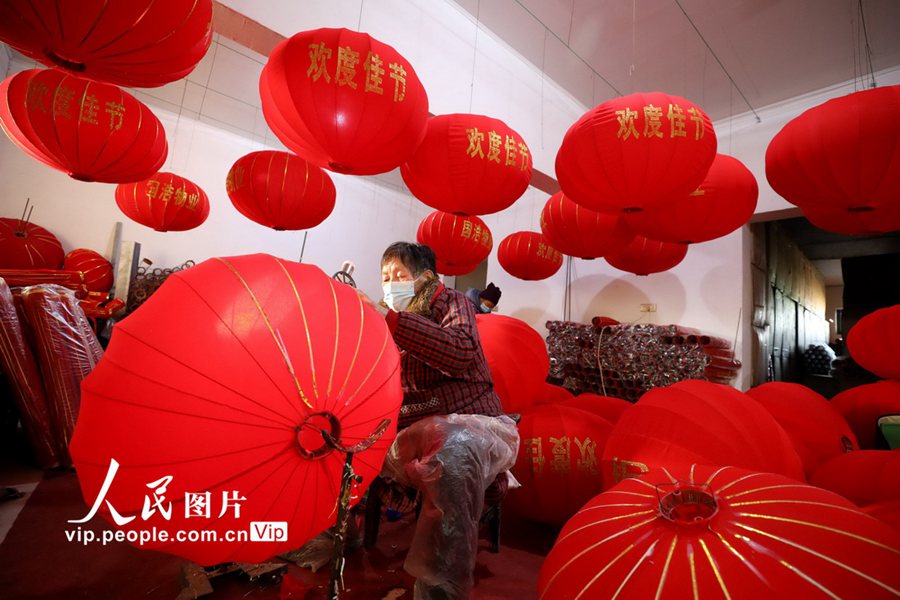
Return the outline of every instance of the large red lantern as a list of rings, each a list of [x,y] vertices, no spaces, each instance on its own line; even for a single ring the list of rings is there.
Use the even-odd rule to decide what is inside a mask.
[[[846,420],[857,437],[859,448],[864,449],[874,449],[876,445],[879,418],[886,415],[895,415],[900,414],[900,381],[885,380],[874,383],[857,386],[840,392],[831,399],[831,404]]]
[[[88,290],[95,292],[108,292],[114,283],[114,275],[111,263],[97,252],[89,249],[77,249],[66,254],[63,269],[71,271],[78,271],[83,273],[84,283]]]
[[[161,122],[145,105],[118,87],[48,69],[31,69],[10,76],[0,84],[0,124],[11,140],[30,156],[78,180],[112,183],[133,182],[149,177],[163,165],[168,151],[165,133]]]
[[[65,254],[59,240],[49,231],[33,223],[26,222],[22,219],[8,218],[0,218],[0,269],[58,269],[62,267]]]
[[[698,188],[686,194],[680,195],[640,212],[626,213],[624,217],[630,227],[637,233],[651,239],[676,243],[699,243],[722,237],[736,230],[748,221],[755,211],[758,194],[758,187],[755,177],[738,159],[722,154],[717,154],[704,179]]]
[[[900,571],[897,567],[900,550],[900,533],[855,509],[850,503],[835,494],[773,473],[759,473],[732,467],[717,468],[699,465],[654,471],[638,479],[628,479],[590,501],[565,525],[541,568],[537,587],[541,600],[635,598],[888,598],[900,594]]]
[[[830,100],[805,112],[788,123],[771,141],[766,152],[766,176],[773,189],[788,201],[804,209],[833,208],[848,212],[865,212],[880,206],[897,205],[900,201],[900,123],[896,118],[900,105],[900,86],[889,86],[858,92]]]
[[[541,233],[526,231],[521,231],[509,235],[501,241],[498,250],[498,260],[502,268],[511,275],[520,279],[532,281],[545,279],[556,273],[562,265],[562,254],[550,245]]]
[[[626,244],[634,237],[634,233],[620,216],[589,210],[567,198],[561,191],[549,198],[543,209],[540,218],[540,227],[545,238],[554,248],[567,255],[587,259],[598,258],[616,250]]]
[[[477,216],[458,216],[446,212],[436,211],[430,214],[421,222],[417,231],[417,241],[432,248],[440,262],[451,268],[478,265],[487,257],[493,246],[492,235],[486,224]]]
[[[472,264],[468,265],[460,264],[451,264],[441,260],[442,259],[436,259],[436,268],[438,273],[447,276],[455,276],[464,275],[473,272],[478,266],[478,264]]]
[[[393,48],[365,34],[344,29],[318,29],[298,33],[282,42],[272,51],[260,77],[260,92],[264,117],[278,138],[291,150],[316,165],[338,172],[359,175],[375,174],[390,171],[409,159],[424,134],[429,109],[426,93],[410,63]]]
[[[563,192],[578,204],[602,212],[635,212],[671,198],[690,193],[700,185],[715,157],[717,141],[710,119],[702,110],[686,99],[658,92],[632,94],[609,100],[586,112],[566,133],[556,159],[556,174]]]
[[[333,524],[345,456],[323,443],[322,430],[349,446],[368,437],[385,417],[392,421],[386,433],[370,449],[354,454],[353,467],[362,482],[351,491],[354,504],[380,470],[385,452],[393,440],[402,396],[399,354],[383,319],[364,304],[352,288],[334,281],[317,268],[262,255],[210,259],[188,270],[172,275],[146,303],[117,325],[103,360],[84,382],[81,411],[71,448],[84,498],[92,507],[110,470],[111,460],[119,465],[98,514],[123,530],[166,530],[170,536],[168,543],[155,538],[141,547],[172,553],[205,565],[236,561],[256,562],[297,547]],[[284,524],[264,542],[225,538],[225,531],[242,531],[271,522]],[[216,530],[219,541],[175,542],[176,530]],[[132,522],[120,524],[110,507]],[[161,500],[148,510],[145,498]]]
[[[45,0],[38,2],[23,0],[8,0],[0,4],[0,39],[31,58],[48,66],[60,68],[97,80],[130,87],[156,87],[186,77],[207,52],[212,39],[212,0],[133,0],[129,2]]]
[[[880,309],[864,316],[852,326],[847,335],[847,347],[854,361],[867,370],[885,379],[900,380],[900,310],[900,304]]]
[[[401,166],[401,176],[414,196],[426,204],[441,211],[469,215],[485,215],[501,211],[513,204],[526,190],[531,179],[532,161],[528,147],[521,136],[501,120],[475,114],[451,114],[432,117],[428,121],[425,136],[409,160]]]
[[[612,423],[616,423],[623,412],[630,407],[633,403],[623,399],[610,396],[605,396],[592,393],[581,393],[573,398],[564,400],[563,404],[568,407],[576,408],[587,411],[602,417]]]
[[[895,450],[861,450],[836,456],[823,464],[813,473],[809,480],[811,484],[831,491],[841,495],[860,507],[884,501],[900,500],[900,449]]]
[[[325,171],[290,153],[274,151],[257,151],[239,158],[230,169],[226,179],[226,190],[232,203],[241,214],[257,223],[278,230],[297,230],[315,227],[329,216],[335,205],[336,191],[332,180]]]
[[[688,245],[653,240],[637,234],[630,242],[604,257],[610,265],[620,270],[643,276],[668,270],[679,264],[686,256],[688,249]]]
[[[805,217],[815,226],[824,230],[847,235],[875,235],[900,230],[900,202],[893,204],[883,204],[870,210],[850,212],[840,208],[826,207],[828,208],[806,206],[801,209]]]
[[[147,180],[128,184],[120,184],[115,191],[116,202],[121,211],[129,218],[141,224],[159,231],[183,231],[195,228],[202,224],[208,216],[210,207],[207,195],[199,186],[184,178],[171,173],[160,172]]]

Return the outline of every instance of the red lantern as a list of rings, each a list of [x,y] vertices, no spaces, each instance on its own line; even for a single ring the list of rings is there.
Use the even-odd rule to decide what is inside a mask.
[[[51,232],[33,223],[27,223],[23,220],[11,218],[0,218],[0,269],[60,269],[63,263],[64,253],[61,243]]]
[[[811,484],[836,493],[846,498],[858,506],[864,506],[878,502],[889,501],[900,501],[900,449],[895,450],[861,450],[836,456],[819,467],[809,480]]]
[[[150,176],[162,166],[167,155],[167,142],[162,124],[148,108],[132,96],[115,86],[69,75],[57,70],[32,69],[10,76],[0,84],[0,124],[11,140],[30,156],[78,180],[112,183],[133,182]]]
[[[336,192],[333,182],[326,172],[298,157],[285,152],[269,151],[257,151],[241,157],[233,164],[226,178],[226,190],[232,203],[239,212],[252,221],[277,230],[299,230],[315,227],[329,216],[335,205]]]
[[[160,172],[149,179],[137,183],[121,184],[116,188],[115,194],[117,206],[129,218],[141,224],[159,231],[183,231],[195,228],[202,224],[208,216],[210,208],[208,199],[204,191],[191,181],[171,173]]]
[[[212,0],[139,0],[122,3],[93,0],[74,2],[55,0],[35,2],[24,0],[10,0],[0,4],[0,39],[31,58],[51,67],[57,67],[93,79],[130,87],[156,87],[181,79],[189,74],[206,53],[212,40]]]
[[[112,266],[103,256],[93,250],[85,249],[77,249],[66,254],[63,269],[82,272],[86,288],[93,292],[108,292],[114,283],[114,276]]]
[[[365,34],[343,29],[318,29],[298,33],[280,43],[271,53],[260,77],[260,92],[264,117],[278,138],[291,150],[316,165],[338,172],[359,175],[368,175],[390,171],[409,159],[424,134],[428,112],[426,93],[410,63],[393,48]]]
[[[545,381],[539,387],[536,397],[536,404],[540,405],[551,404],[560,404],[575,398],[574,394],[567,389],[561,386],[555,385]]]
[[[498,212],[510,206],[525,192],[531,179],[532,161],[528,148],[521,136],[500,120],[485,116],[470,114],[437,115],[428,120],[425,136],[411,157],[401,168],[401,175],[412,194],[424,203],[441,211],[469,215],[484,215]]]
[[[475,270],[479,264],[465,265],[449,264],[439,259],[436,259],[436,268],[438,273],[447,276],[456,276],[468,274]]]
[[[859,448],[864,449],[875,449],[878,427],[878,419],[882,416],[887,415],[900,414],[900,381],[883,380],[875,383],[856,386],[839,393],[831,399],[831,404],[846,420],[857,437]]]
[[[98,496],[113,459],[119,466],[98,513],[113,523],[110,505],[124,517],[139,517],[119,529],[165,530],[171,535],[168,544],[155,539],[141,547],[172,553],[205,565],[236,561],[256,562],[297,547],[333,524],[345,455],[324,444],[320,431],[327,431],[349,446],[369,436],[384,418],[392,419],[390,428],[370,449],[354,454],[353,469],[363,479],[350,498],[356,502],[380,470],[385,453],[394,438],[401,397],[399,354],[382,317],[365,306],[352,288],[335,281],[313,266],[284,261],[265,254],[209,260],[171,276],[147,302],[117,325],[104,358],[84,384],[81,411],[71,448],[83,494],[89,507]],[[257,522],[287,522],[269,542],[223,541],[226,531],[246,531]],[[165,502],[171,502],[170,519],[153,509],[148,516],[144,499],[155,493],[147,483],[166,481]],[[176,530],[216,530],[220,541],[172,542]],[[195,514],[190,494],[204,496],[208,491],[213,515]]]
[[[565,525],[542,566],[537,587],[541,600],[584,598],[814,598],[881,598],[895,596],[900,588],[900,572],[897,568],[900,533],[855,510],[849,502],[829,492],[771,473],[757,473],[734,467],[716,468],[700,465],[651,472],[639,479],[628,479],[590,501]]]
[[[805,112],[788,123],[771,141],[766,152],[766,176],[773,189],[789,202],[805,209],[832,208],[847,212],[865,212],[880,206],[896,206],[900,201],[900,124],[895,117],[900,109],[900,86],[888,86],[854,93],[830,100]]]
[[[488,256],[493,246],[493,241],[490,230],[482,220],[475,216],[459,216],[435,210],[421,222],[417,231],[417,241],[432,248],[438,260],[449,268],[473,266],[471,270]]]
[[[549,198],[543,209],[540,218],[540,226],[546,240],[555,248],[564,254],[585,259],[598,258],[623,246],[633,238],[634,234],[622,218],[617,215],[596,212],[580,206],[565,196],[561,191]]]
[[[873,503],[861,508],[862,512],[871,516],[893,527],[900,531],[900,499],[896,500],[891,500]]]
[[[699,243],[722,237],[736,230],[748,221],[755,211],[758,194],[758,185],[753,175],[738,159],[718,153],[703,181],[697,189],[656,205],[641,212],[627,213],[623,216],[628,224],[636,233],[655,240],[676,243]]]
[[[687,244],[678,244],[653,240],[637,234],[629,243],[605,257],[606,261],[612,266],[620,270],[643,276],[668,270],[679,264],[685,258],[688,248]]]
[[[532,281],[545,279],[556,273],[562,265],[562,254],[550,245],[540,232],[521,231],[511,234],[503,239],[498,248],[498,260],[502,268],[510,274],[520,279]]]
[[[623,412],[632,405],[632,403],[620,398],[589,393],[581,393],[573,398],[564,400],[563,403],[566,407],[576,408],[595,414],[605,419],[611,423],[616,423]]]
[[[815,226],[824,230],[847,235],[875,235],[900,230],[900,203],[894,204],[883,204],[870,210],[850,212],[839,208],[827,208],[806,206],[802,208],[803,215]]]
[[[866,315],[853,325],[847,335],[847,347],[854,361],[867,370],[885,379],[900,380],[900,323],[900,304],[880,309]]]
[[[604,212],[635,212],[671,198],[692,192],[700,185],[715,157],[717,142],[710,119],[702,110],[686,99],[658,92],[623,96],[607,101],[588,111],[567,131],[556,159],[556,174],[563,192],[575,202],[592,210]]]

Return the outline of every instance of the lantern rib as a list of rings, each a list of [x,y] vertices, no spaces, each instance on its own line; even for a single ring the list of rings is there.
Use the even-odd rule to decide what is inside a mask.
[[[150,11],[156,1],[157,0],[150,0],[144,10],[132,24],[121,26],[121,33],[110,40],[106,43],[91,50],[92,54],[95,54],[99,58],[105,58],[105,57],[97,53],[114,44],[131,33],[134,29],[146,16]],[[116,54],[112,54],[107,56],[118,56],[129,53],[127,52]]]
[[[388,346],[388,336],[390,335],[387,330],[380,350],[377,358],[373,361],[370,369],[357,387],[348,397],[346,401],[347,405],[354,399],[356,395],[366,384],[379,364],[384,353]],[[348,415],[352,413],[354,409],[352,408],[343,414]],[[399,367],[399,360],[394,368],[395,372]]]
[[[331,366],[329,371],[328,382],[326,389],[326,399],[332,398],[332,390],[334,375],[336,367],[339,347],[342,336],[340,314],[335,286],[333,279],[328,279],[328,283],[333,301],[334,317],[334,321],[333,352]],[[333,412],[333,405],[329,407]],[[361,341],[361,334],[359,338]],[[335,402],[337,400],[331,399]]]
[[[774,486],[768,486],[760,488],[754,488],[746,490],[730,495],[725,495],[724,492],[735,485],[761,476],[765,479],[765,473],[752,472],[727,483],[716,489],[716,493],[728,499],[732,499],[741,495],[758,491],[765,491],[771,489],[802,487],[802,485],[787,485],[783,484]],[[729,467],[722,467],[708,479],[707,484],[712,484],[714,477]]]
[[[823,502],[806,501],[800,500],[776,499],[769,500],[746,501],[735,503],[729,503],[729,506],[734,508],[758,505],[782,505],[791,504],[824,507],[830,509],[835,509],[856,514],[860,510],[855,507],[849,507]]]
[[[711,554],[705,540],[703,538],[699,538],[699,542],[703,550],[708,562],[723,593],[727,600],[731,600],[731,594],[729,593],[721,572],[717,564]]]
[[[711,533],[713,533],[723,546],[741,561],[741,563],[749,569],[760,581],[765,583],[766,579],[752,563],[753,562],[747,560],[726,538],[722,533],[716,530],[710,529]]]
[[[617,599],[625,587],[638,569],[651,555],[659,542],[659,539],[656,539],[638,560],[626,575],[613,595],[612,600]],[[593,583],[593,581],[587,585],[582,592],[582,595],[586,591],[587,587]]]
[[[672,541],[669,547],[664,565],[663,566],[654,600],[659,600],[660,598],[671,567],[671,563],[678,541],[678,536],[677,532],[673,534]]]
[[[381,391],[384,386],[388,383],[400,367],[399,360],[391,373],[381,383],[380,385],[367,396],[356,403],[356,405],[341,413],[339,416],[345,419],[365,404],[365,401]],[[379,422],[383,418],[392,415],[395,409],[389,408],[384,412],[365,422]],[[344,436],[344,441],[347,442],[353,439],[351,436]],[[367,436],[369,432],[362,436],[356,440],[358,441]],[[349,403],[349,398],[347,402]]]
[[[831,527],[817,523],[773,515],[749,513],[740,512],[735,515],[742,517],[756,518],[805,526],[849,537],[875,546],[882,549],[887,550],[895,554],[900,555],[900,549],[891,547],[871,539],[843,530]]]
[[[336,407],[338,401],[343,397],[351,375],[354,372],[360,349],[363,336],[363,332],[365,328],[365,314],[364,305],[361,299],[357,295],[359,307],[359,329],[355,349],[349,365],[347,366],[344,380],[334,399]]]
[[[656,515],[656,510],[648,508],[644,505],[620,505],[604,504],[602,508],[607,508],[617,506],[642,506],[646,508],[645,510],[627,513],[592,521],[572,530],[568,531],[565,536],[560,537],[555,541],[558,543],[582,531],[584,531],[596,526],[601,525],[623,519],[628,519],[648,515]]]
[[[309,358],[310,370],[313,393],[316,398],[319,397],[316,380],[316,376],[315,365],[311,340],[308,323],[302,301],[300,298],[299,292],[293,279],[285,267],[282,260],[276,258],[275,261],[281,269],[284,275],[290,284],[299,309],[304,331],[306,335]],[[308,408],[313,409],[312,405],[307,399],[300,388],[299,381],[295,378],[295,382],[300,393],[300,399]]]

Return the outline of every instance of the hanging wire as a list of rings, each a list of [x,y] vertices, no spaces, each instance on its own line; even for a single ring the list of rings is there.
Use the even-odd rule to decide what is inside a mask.
[[[306,243],[308,234],[308,230],[307,229],[304,233],[301,249],[300,256],[298,260],[299,263],[302,263],[305,250]]]
[[[875,89],[877,86],[874,73],[874,68],[872,58],[872,51],[869,40],[862,0],[858,0],[858,4],[859,22],[862,29],[864,44],[865,68],[871,80],[870,87]]]
[[[361,24],[365,0],[361,0],[360,5],[359,15],[358,17],[357,32],[361,32]]]
[[[563,303],[563,321],[571,321],[571,312],[572,294],[571,290],[573,275],[573,268],[572,257],[567,255],[566,260],[565,289]]]
[[[476,4],[475,27],[475,35],[473,51],[472,70],[472,75],[470,85],[469,114],[472,112],[474,95],[474,84],[476,72],[476,67],[478,47],[478,41],[480,26],[480,0],[478,0]]]

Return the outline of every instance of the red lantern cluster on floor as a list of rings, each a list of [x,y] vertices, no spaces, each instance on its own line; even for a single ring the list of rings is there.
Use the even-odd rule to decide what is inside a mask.
[[[239,212],[252,221],[277,230],[297,230],[315,227],[329,216],[335,205],[336,191],[330,176],[320,168],[290,153],[274,151],[261,151],[248,154],[238,159],[230,169],[226,179],[226,190],[232,203]]]
[[[884,380],[875,383],[860,385],[845,390],[832,397],[830,404],[844,417],[856,436],[860,449],[876,449],[876,439],[879,426],[878,421],[881,416],[900,414],[900,381]]]
[[[652,240],[640,235],[635,235],[630,242],[604,257],[610,265],[620,270],[643,276],[668,270],[679,264],[686,256],[688,249],[687,245]]]
[[[880,309],[866,315],[853,325],[847,335],[847,348],[854,361],[867,370],[882,378],[900,381],[900,324],[900,304]]]
[[[149,179],[135,183],[121,184],[115,190],[116,203],[120,210],[129,218],[141,224],[159,231],[183,231],[195,228],[202,224],[208,216],[210,207],[207,195],[199,186],[184,178],[171,173],[160,172]]]
[[[540,219],[540,227],[547,242],[562,253],[570,256],[588,259],[601,257],[622,247],[634,238],[634,233],[619,215],[597,212],[584,208],[565,196],[562,192],[558,192],[549,199],[543,208]]]
[[[7,218],[0,218],[0,269],[57,269],[61,268],[65,254],[59,240],[48,230],[33,223],[26,223],[23,219]]]
[[[427,95],[411,64],[393,48],[365,34],[343,29],[318,29],[298,33],[282,42],[272,51],[260,77],[260,93],[264,117],[274,133],[290,150],[316,165],[338,172],[359,175],[375,174],[390,171],[409,159],[424,134],[428,112]]]
[[[103,0],[44,0],[37,2],[26,0],[7,0],[0,4],[0,39],[31,58],[48,66],[61,68],[93,79],[130,87],[156,87],[186,77],[207,52],[212,39],[212,0],[131,0],[127,2],[110,2]]]
[[[532,281],[545,279],[556,273],[562,265],[562,254],[550,245],[541,233],[526,231],[521,231],[509,235],[501,241],[498,250],[498,260],[502,268],[511,275],[520,279]]]
[[[79,180],[112,183],[134,182],[149,177],[163,165],[168,151],[165,132],[159,120],[148,108],[132,96],[115,86],[65,74],[61,71],[34,69],[12,75],[0,84],[0,124],[13,142],[32,157]]]
[[[486,224],[476,216],[461,216],[439,211],[435,211],[428,215],[420,224],[417,231],[417,241],[432,248],[442,267],[452,270],[464,269],[464,272],[469,272],[487,257],[493,246],[492,234]],[[452,274],[438,268],[439,273],[448,275]]]
[[[75,249],[65,255],[63,270],[82,272],[85,286],[92,292],[108,292],[113,285],[114,277],[112,265],[98,252],[88,249]]]

